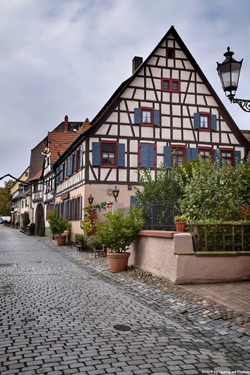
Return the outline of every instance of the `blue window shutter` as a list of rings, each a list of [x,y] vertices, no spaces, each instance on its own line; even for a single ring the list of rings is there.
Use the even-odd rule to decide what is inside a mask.
[[[81,146],[79,151],[80,153],[80,168],[84,167],[83,166],[83,146]]]
[[[235,151],[235,164],[236,166],[239,162],[240,164],[241,158],[241,151]]]
[[[77,169],[77,162],[78,154],[78,150],[76,150],[74,154],[74,170],[76,173]]]
[[[76,220],[76,199],[73,199],[73,208],[74,206],[73,213],[73,219]]]
[[[194,129],[199,129],[200,127],[200,115],[198,113],[194,113]]]
[[[80,196],[79,199],[79,217],[78,217],[80,221],[82,218],[82,196]]]
[[[198,149],[196,148],[187,148],[186,153],[187,151],[187,162],[189,162],[193,160],[197,160],[198,158]]]
[[[95,166],[99,166],[100,164],[100,143],[98,142],[93,142],[92,145],[92,164]]]
[[[67,219],[67,202],[66,201],[64,202],[63,211],[64,211],[63,214],[63,218],[66,219]]]
[[[64,209],[65,215],[65,219],[69,220],[67,219],[69,219],[68,216],[68,209],[69,201],[65,201],[64,204],[65,205]]]
[[[74,201],[70,200],[69,203],[69,218],[71,221],[72,217],[72,202]]]
[[[160,126],[160,110],[155,110],[154,113],[154,125],[159,126]]]
[[[164,146],[164,164],[165,164],[167,168],[171,168],[171,150],[170,146]]]
[[[141,145],[140,148],[140,167],[147,167],[148,165],[148,145]]]
[[[55,173],[55,180],[56,186],[58,184],[59,180],[59,169],[57,166]]]
[[[66,175],[69,176],[72,174],[72,155],[70,155],[67,157],[66,168]]]
[[[155,147],[152,145],[153,146],[149,145],[148,148],[148,165],[150,168],[154,168],[155,166]]]
[[[211,129],[214,131],[218,130],[217,129],[217,119],[216,115],[212,115],[211,118]]]
[[[137,200],[138,200],[136,196],[130,196],[130,208],[132,208],[132,204],[133,205],[137,206]]]
[[[63,179],[63,165],[62,163],[59,167],[59,172],[60,170],[59,177],[59,181],[60,183]]]
[[[118,166],[121,167],[125,167],[125,144],[118,144]]]
[[[134,123],[136,124],[140,124],[141,122],[141,112],[140,108],[134,108]]]

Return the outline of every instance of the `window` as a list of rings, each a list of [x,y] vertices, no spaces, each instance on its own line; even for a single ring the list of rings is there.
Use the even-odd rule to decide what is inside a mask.
[[[203,128],[208,129],[209,127],[209,116],[207,115],[200,115],[200,128]]]
[[[185,147],[171,147],[171,157],[172,161],[171,163],[173,167],[178,167],[183,165],[185,161]]]
[[[109,165],[107,166],[114,165],[112,166],[116,165],[116,150],[117,146],[116,143],[101,143],[101,164],[104,165]]]
[[[151,110],[143,110],[143,108],[141,112],[142,122],[144,124],[152,124],[153,122],[153,111]]]
[[[152,108],[134,108],[134,120],[135,124],[138,124],[146,126],[160,126],[160,111]]]
[[[211,160],[212,154],[212,150],[210,149],[205,149],[199,148],[199,153],[200,157],[204,160],[208,160],[207,161]]]
[[[111,167],[125,167],[125,144],[114,142],[102,141],[100,142],[93,142],[92,145],[92,165],[94,166]]]
[[[222,163],[229,165],[234,165],[233,160],[233,151],[231,150],[220,150],[221,160]]]
[[[82,209],[83,211],[82,204],[82,197],[80,196],[81,197],[74,198],[70,200],[67,200],[58,204],[56,204],[56,212],[58,217],[62,215],[64,219],[71,220],[81,220],[82,218]]]
[[[217,127],[217,119],[216,115],[212,115],[209,113],[195,113],[194,116],[194,129],[197,129],[207,131],[216,131]]]
[[[139,149],[139,166],[140,168],[144,168],[148,167],[151,168],[155,168],[156,163],[155,162],[156,158],[155,153],[155,145],[149,144],[140,144]]]
[[[175,80],[163,78],[162,81],[162,91],[176,92],[180,92],[180,82],[179,80]]]

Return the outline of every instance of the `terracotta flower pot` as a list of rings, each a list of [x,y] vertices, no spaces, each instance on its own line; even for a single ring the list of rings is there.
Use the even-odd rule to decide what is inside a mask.
[[[178,232],[183,232],[185,231],[185,227],[186,223],[184,222],[175,222],[176,230]]]
[[[66,237],[65,235],[59,236],[60,235],[56,236],[57,244],[59,246],[64,246],[66,242]]]
[[[127,270],[128,260],[130,253],[128,252],[117,253],[113,252],[109,252],[108,251],[107,256],[109,259],[110,268],[112,272],[120,272],[125,271]]]

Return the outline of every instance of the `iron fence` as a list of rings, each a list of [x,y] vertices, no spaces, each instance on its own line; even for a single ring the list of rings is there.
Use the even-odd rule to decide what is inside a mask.
[[[172,201],[168,202],[157,203],[153,202],[146,207],[143,207],[144,216],[145,224],[144,228],[152,230],[165,230],[170,231],[175,230],[174,217],[180,213],[177,207],[177,201]]]

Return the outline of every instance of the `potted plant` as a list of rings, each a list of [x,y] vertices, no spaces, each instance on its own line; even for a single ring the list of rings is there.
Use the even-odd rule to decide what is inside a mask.
[[[185,230],[185,226],[187,221],[187,217],[184,215],[178,215],[174,217],[175,227],[176,225],[176,231],[180,232],[184,232]]]
[[[75,244],[78,251],[82,251],[85,247],[86,249],[86,237],[82,234],[77,233],[76,235],[75,233]]]
[[[63,218],[62,216],[58,217],[57,216],[55,210],[51,210],[48,214],[48,219],[50,227],[52,233],[55,237],[57,241],[58,246],[61,246],[65,244],[66,240],[66,235],[63,235],[63,232],[68,229],[69,229],[70,225],[69,221]]]
[[[133,242],[137,235],[139,231],[143,228],[144,222],[141,209],[138,209],[133,205],[131,212],[125,216],[124,216],[123,212],[119,210],[113,213],[109,213],[105,214],[105,222],[97,224],[97,236],[100,242],[106,245],[106,247],[111,249],[111,252],[106,252],[109,259],[111,271],[114,272],[119,272],[127,270],[127,265],[130,254],[127,250]]]
[[[87,245],[89,249],[91,249],[94,253],[95,257],[101,255],[105,256],[105,247],[100,241],[97,235],[91,235],[91,236],[87,238]]]

